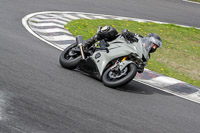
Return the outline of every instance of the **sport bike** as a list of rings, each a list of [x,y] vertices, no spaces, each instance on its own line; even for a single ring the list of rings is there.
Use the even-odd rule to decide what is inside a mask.
[[[149,58],[148,54],[142,45],[141,39],[139,36],[137,42],[129,43],[123,36],[119,35],[115,40],[108,42],[101,40],[96,44],[89,47],[84,47],[83,38],[82,36],[76,36],[76,42],[67,47],[61,54],[59,60],[62,67],[69,69],[77,69],[86,73],[97,79],[101,80],[104,84],[106,86],[113,88],[121,86],[126,84],[132,80],[136,75],[137,72],[141,72],[144,68],[145,64]]]

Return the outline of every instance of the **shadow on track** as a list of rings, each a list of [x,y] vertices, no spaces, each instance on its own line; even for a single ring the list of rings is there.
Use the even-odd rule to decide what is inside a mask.
[[[114,88],[110,88],[108,87],[106,88],[111,89],[121,91],[132,93],[138,94],[142,94],[151,95],[157,93],[155,94],[160,94],[169,96],[173,96],[173,95],[168,93],[154,88],[147,85],[141,83],[134,80],[132,80],[132,81],[125,85],[120,87]],[[92,77],[88,74],[83,72],[76,69],[72,71],[77,72],[83,75],[91,78],[97,81],[102,83],[102,86],[104,86],[102,81],[99,80]]]
[[[128,92],[132,93],[141,94],[148,94],[146,95],[156,94],[154,93],[165,95],[171,96],[173,95],[160,90],[158,90],[154,88],[141,83],[133,80],[134,81],[132,81],[126,85],[122,86],[118,88],[115,88],[116,90]]]

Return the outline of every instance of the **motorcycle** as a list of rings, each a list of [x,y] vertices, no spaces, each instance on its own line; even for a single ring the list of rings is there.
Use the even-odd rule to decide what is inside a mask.
[[[140,38],[138,36],[138,41],[133,43],[128,42],[123,36],[119,35],[115,40],[108,42],[107,42],[103,40],[99,41],[99,43],[88,48],[84,48],[83,45],[83,37],[81,36],[77,36],[76,38],[76,42],[68,47],[62,52],[60,56],[59,61],[62,67],[69,69],[76,69],[76,68],[84,72],[85,72],[95,78],[101,80],[104,84],[106,86],[113,88],[118,87],[124,85],[128,83],[136,76],[137,72],[141,72],[144,68],[145,64],[149,58],[149,54],[145,51]]]

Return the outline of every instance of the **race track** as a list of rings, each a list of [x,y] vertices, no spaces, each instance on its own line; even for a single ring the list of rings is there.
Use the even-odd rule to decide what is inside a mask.
[[[117,1],[111,0],[108,2],[104,0],[99,1],[85,0],[46,0],[34,1],[20,0],[10,1],[2,0],[0,3],[0,41],[0,133],[60,133],[83,132],[128,133],[136,132],[139,133],[167,133],[171,132],[176,133],[199,133],[200,129],[200,118],[199,116],[200,108],[199,104],[168,94],[134,81],[118,90],[105,87],[102,83],[81,73],[64,69],[59,65],[58,58],[61,51],[57,50],[31,35],[21,24],[21,19],[26,15],[34,12],[43,11],[74,11],[115,15],[148,19],[158,21],[171,22],[191,26],[200,27],[200,9],[199,5],[178,1],[166,0],[130,1],[132,0]]]

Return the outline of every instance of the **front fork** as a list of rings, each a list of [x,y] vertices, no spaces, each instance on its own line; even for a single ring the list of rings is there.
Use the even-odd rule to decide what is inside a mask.
[[[126,55],[121,61],[117,60],[113,66],[111,67],[111,71],[122,71],[128,64],[132,63],[132,61],[128,61],[125,59],[127,59]]]
[[[81,42],[79,45],[78,43],[78,48],[79,46],[80,50],[82,58],[83,59],[85,59],[85,55],[83,49],[83,44]]]

